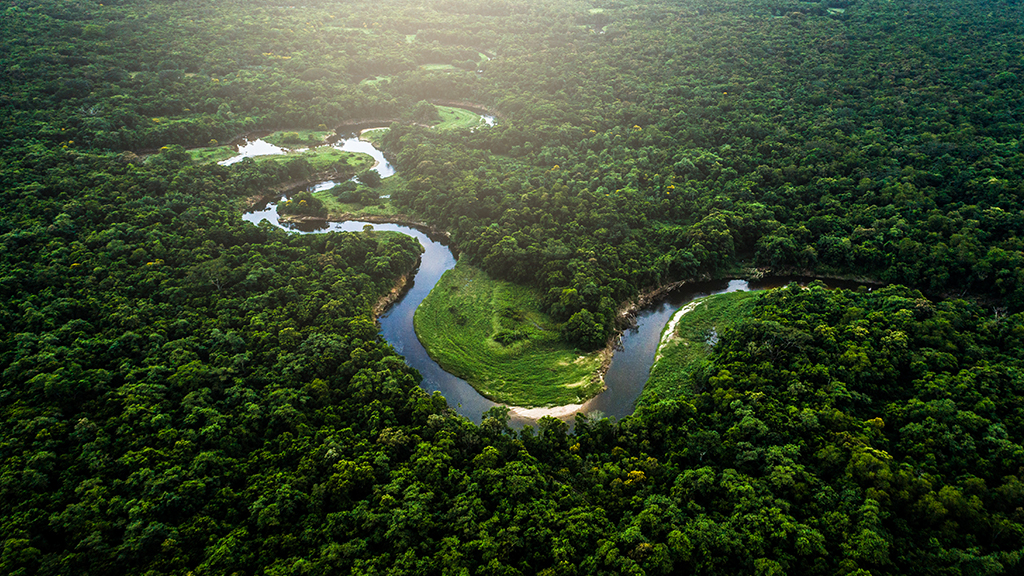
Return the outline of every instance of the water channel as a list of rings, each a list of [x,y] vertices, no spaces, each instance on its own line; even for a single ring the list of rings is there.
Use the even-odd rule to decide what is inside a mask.
[[[425,248],[418,270],[404,295],[380,317],[381,334],[422,376],[421,386],[428,392],[439,391],[457,412],[478,424],[484,412],[497,404],[485,398],[464,380],[446,372],[429,356],[415,334],[413,318],[416,309],[444,273],[455,265],[455,259],[444,238],[432,236],[421,230],[406,225],[374,223],[361,221],[325,222],[297,227],[280,222],[274,202],[243,215],[245,219],[256,224],[265,219],[277,226],[300,233],[320,233],[334,231],[359,232],[369,223],[377,230],[396,231],[415,237]],[[757,290],[786,285],[792,281],[809,280],[789,277],[759,281],[725,280],[688,284],[673,292],[657,304],[639,312],[636,317],[636,327],[622,334],[620,347],[615,353],[605,378],[607,389],[576,410],[557,416],[571,423],[577,412],[598,416],[608,416],[620,419],[632,413],[650,372],[663,328],[677,310],[692,300],[710,295],[743,290]],[[512,423],[516,428],[536,423],[536,419],[512,412]],[[337,182],[327,180],[309,188],[314,191],[332,188]],[[378,150],[372,150],[381,167],[387,164]],[[380,171],[383,178],[395,172],[388,164],[389,171]],[[831,285],[847,287],[853,283],[827,282]],[[370,143],[353,139],[362,144]]]

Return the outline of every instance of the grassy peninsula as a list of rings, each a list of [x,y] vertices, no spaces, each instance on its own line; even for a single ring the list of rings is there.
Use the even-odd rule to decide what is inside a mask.
[[[688,396],[694,392],[689,387],[689,375],[701,366],[712,353],[714,345],[726,330],[737,324],[750,313],[762,292],[742,291],[714,295],[692,301],[682,307],[665,327],[656,358],[638,405],[655,402],[661,399]]]
[[[460,108],[445,106],[435,106],[442,120],[432,127],[437,130],[456,130],[473,128],[485,125],[479,113]]]
[[[415,325],[417,334],[429,353],[444,369],[465,379],[484,395],[499,402],[524,406],[562,405],[582,402],[601,391],[603,385],[593,377],[602,362],[598,353],[582,355],[559,337],[558,324],[540,310],[538,295],[529,288],[494,279],[480,269],[459,262],[451,271],[447,271],[416,312]]]

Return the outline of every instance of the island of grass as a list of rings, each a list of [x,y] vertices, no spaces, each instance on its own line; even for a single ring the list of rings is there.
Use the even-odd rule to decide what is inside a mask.
[[[532,407],[578,404],[602,391],[603,383],[594,377],[603,362],[599,353],[582,354],[560,338],[558,324],[540,310],[538,293],[528,288],[493,279],[477,268],[460,262],[453,269],[446,272],[415,313],[414,322],[417,335],[432,358],[449,372],[465,379],[485,397],[511,405]]]
[[[649,378],[637,403],[639,407],[663,399],[678,398],[692,393],[688,386],[689,376],[710,354],[720,335],[743,320],[752,310],[761,292],[743,291],[713,295],[693,301],[685,305],[674,315],[663,331],[655,362],[651,369]]]
[[[380,147],[384,136],[388,133],[390,129],[385,127],[378,128],[374,128],[363,130],[359,136],[360,140],[368,141],[376,147]]]
[[[397,216],[399,212],[390,201],[390,197],[398,190],[403,190],[407,184],[400,175],[396,174],[381,180],[378,186],[371,188],[363,184],[354,182],[343,182],[331,188],[315,192],[313,196],[322,201],[329,214],[328,219],[335,220],[346,219],[364,216],[389,217]]]
[[[320,130],[298,130],[294,131],[277,131],[263,138],[267,142],[280,147],[292,149],[313,147],[318,146],[324,143],[326,138],[332,132]]]
[[[294,158],[301,157],[307,160],[312,170],[319,172],[329,170],[334,170],[341,173],[354,174],[370,168],[375,165],[375,161],[371,156],[361,153],[344,151],[328,146],[321,146],[298,152],[291,152],[281,155],[258,156],[253,159],[257,162],[278,161],[287,161]]]

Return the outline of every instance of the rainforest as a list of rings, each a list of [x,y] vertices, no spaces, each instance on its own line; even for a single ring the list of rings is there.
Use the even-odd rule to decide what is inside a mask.
[[[1024,5],[1015,0],[189,0],[4,0],[0,28],[0,573],[15,575],[238,575],[1015,574],[1024,567]],[[437,388],[406,342],[420,341],[440,367],[465,379],[479,404]],[[646,365],[607,363],[656,317]],[[389,327],[404,299],[418,289],[430,293],[402,334]],[[449,251],[451,269],[425,286],[421,273],[432,266],[432,241]],[[613,409],[587,407],[613,392],[613,380],[636,388]]]

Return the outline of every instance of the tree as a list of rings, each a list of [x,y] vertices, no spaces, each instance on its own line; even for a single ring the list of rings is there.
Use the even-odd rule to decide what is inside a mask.
[[[599,347],[604,342],[605,330],[597,321],[594,315],[587,308],[574,313],[563,326],[563,335],[567,342],[587,350]]]

